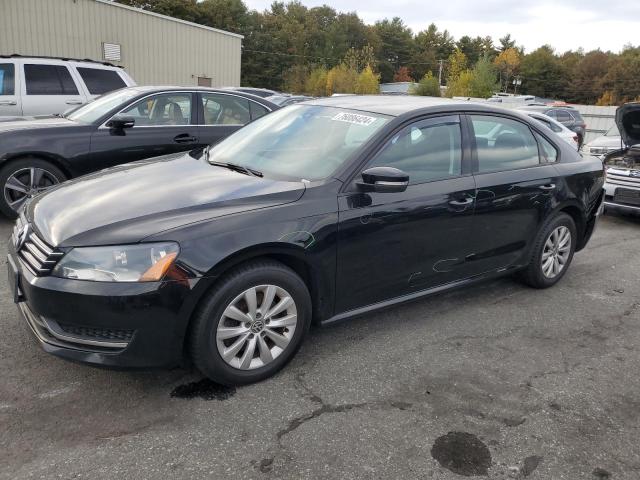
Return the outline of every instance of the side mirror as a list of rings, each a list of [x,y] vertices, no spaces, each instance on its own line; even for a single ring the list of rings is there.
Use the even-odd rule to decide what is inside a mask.
[[[105,125],[112,129],[118,129],[116,130],[131,128],[135,125],[135,120],[133,117],[125,116],[115,116]]]
[[[364,192],[376,192],[385,193],[402,192],[406,190],[409,182],[409,175],[398,169],[391,167],[372,167],[362,172],[362,181],[356,182],[358,189]]]

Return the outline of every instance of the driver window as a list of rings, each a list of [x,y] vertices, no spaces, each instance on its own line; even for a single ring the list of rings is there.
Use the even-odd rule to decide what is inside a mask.
[[[251,118],[249,100],[231,95],[210,94],[204,93],[201,96],[205,125],[245,125],[250,122]]]
[[[174,94],[162,94],[148,97],[136,103],[121,113],[120,115],[133,117],[135,120],[135,126],[159,126],[186,125],[191,123],[191,94],[187,93],[178,93]]]
[[[397,168],[408,174],[410,179],[410,184],[415,184],[444,179],[461,175],[461,163],[462,157],[460,124],[457,116],[434,120],[432,119],[416,123],[402,130],[391,139],[368,167],[385,166]]]

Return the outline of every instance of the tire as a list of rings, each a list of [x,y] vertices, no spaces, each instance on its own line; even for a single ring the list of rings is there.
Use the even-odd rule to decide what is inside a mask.
[[[0,212],[9,218],[17,218],[17,210],[24,202],[28,198],[44,190],[49,187],[66,180],[66,175],[57,167],[48,161],[33,157],[27,157],[18,160],[9,162],[0,169],[0,185],[2,188],[2,193],[0,196]],[[34,189],[30,179],[34,178],[31,172],[36,172],[36,178],[40,180]],[[8,181],[13,178],[12,182],[13,188],[8,187]],[[22,188],[21,185],[28,189],[23,192],[15,188]]]
[[[224,275],[213,289],[208,292],[193,317],[189,335],[189,351],[195,367],[208,378],[223,385],[240,385],[258,382],[275,374],[291,360],[300,347],[311,323],[311,299],[306,285],[294,271],[281,263],[269,260],[259,260],[247,263]],[[268,311],[277,312],[277,305],[287,305],[285,310],[268,316]],[[253,295],[254,301],[253,315],[246,316],[251,312],[250,300]],[[285,299],[292,298],[293,306]],[[223,359],[223,352],[227,352],[227,357]],[[295,324],[291,323],[295,315]],[[250,293],[252,288],[256,295]]]
[[[573,219],[565,213],[559,213],[550,219],[538,233],[531,253],[531,257],[528,265],[523,271],[519,272],[519,278],[528,285],[534,288],[547,288],[553,286],[564,276],[570,265],[575,251],[577,236],[577,230]],[[560,251],[557,245],[549,249],[550,244],[554,244],[553,234],[561,235],[567,230],[569,234],[568,249]],[[548,263],[543,264],[543,255],[547,255],[546,263],[555,256],[558,260],[556,265],[561,265],[560,270],[556,272],[553,264],[550,272],[544,268]],[[560,241],[562,250],[565,246]],[[557,252],[556,256],[553,252]]]

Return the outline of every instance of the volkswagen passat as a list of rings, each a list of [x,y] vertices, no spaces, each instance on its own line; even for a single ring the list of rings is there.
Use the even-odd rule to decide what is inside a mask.
[[[312,322],[325,324],[484,279],[517,272],[531,287],[551,287],[565,275],[575,252],[583,249],[592,234],[603,196],[603,165],[594,157],[582,158],[571,146],[525,115],[483,105],[461,104],[438,99],[352,96],[311,101],[279,110],[249,125],[200,155],[181,153],[117,167],[60,185],[26,203],[18,219],[7,258],[14,300],[43,348],[56,356],[96,365],[146,368],[178,365],[188,356],[207,377],[226,384],[240,384],[262,380],[282,368],[294,356]]]

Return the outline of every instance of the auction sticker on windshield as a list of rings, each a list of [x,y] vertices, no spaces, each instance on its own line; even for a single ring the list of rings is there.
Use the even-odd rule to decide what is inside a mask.
[[[378,118],[364,115],[345,112],[343,112],[334,116],[331,120],[345,122],[359,125],[368,126],[375,122]]]

